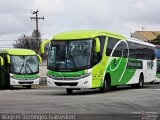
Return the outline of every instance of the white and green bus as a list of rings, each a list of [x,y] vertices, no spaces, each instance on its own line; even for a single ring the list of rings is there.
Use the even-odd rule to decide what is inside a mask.
[[[154,52],[155,50],[155,46],[149,43],[143,42],[139,40],[128,38],[118,34],[106,31],[100,30],[85,30],[83,31],[75,31],[63,33],[55,35],[53,39],[44,41],[41,45],[41,53],[44,54],[44,48],[46,44],[50,43],[47,70],[48,68],[47,77],[47,83],[49,87],[62,87],[66,88],[67,93],[70,94],[74,91],[73,90],[84,88],[100,88],[100,91],[103,92],[109,91],[111,88],[115,88],[122,85],[131,85],[134,87],[143,87],[144,83],[148,83],[155,80],[156,68],[156,61]]]
[[[156,83],[160,83],[160,45],[156,45],[156,49],[155,52],[157,65],[156,74],[156,80],[154,82]]]
[[[0,58],[1,62],[0,71],[0,88],[8,88],[11,86],[24,86],[27,88],[31,88],[31,85],[35,84],[39,84],[39,62],[43,62],[42,61],[41,57],[34,52],[34,51],[26,49],[5,49],[1,51],[0,52]]]

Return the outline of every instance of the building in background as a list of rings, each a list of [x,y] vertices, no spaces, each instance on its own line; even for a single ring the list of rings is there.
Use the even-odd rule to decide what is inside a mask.
[[[150,42],[154,40],[159,38],[160,36],[160,31],[135,31],[132,35],[131,33],[131,37],[142,40],[148,42]]]

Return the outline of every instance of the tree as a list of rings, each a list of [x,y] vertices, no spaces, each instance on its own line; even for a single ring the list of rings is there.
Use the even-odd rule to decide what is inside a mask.
[[[39,31],[38,32],[38,37],[36,36],[37,32],[35,29],[32,33],[33,34],[29,36],[24,34],[25,35],[21,35],[16,42],[17,43],[13,43],[14,48],[21,48],[34,50],[36,53],[40,53],[40,46],[42,42],[41,41],[41,35]]]
[[[33,29],[32,35],[32,39],[35,43],[34,42],[34,46],[36,53],[40,53],[40,48],[42,41],[41,42],[42,38],[41,40],[41,35],[40,31],[34,30]],[[38,35],[37,36],[37,34],[38,34]]]
[[[160,45],[160,36],[157,37],[157,38],[149,42],[156,45]]]

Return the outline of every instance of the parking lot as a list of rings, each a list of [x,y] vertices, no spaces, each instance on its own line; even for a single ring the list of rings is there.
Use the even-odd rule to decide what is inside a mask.
[[[34,88],[29,90],[25,89],[19,89],[19,88],[8,90],[0,90],[0,113],[4,113],[15,114],[17,113],[22,114],[44,114],[48,113],[59,114],[129,114],[137,112],[156,112],[158,115],[160,112],[160,84],[154,84],[150,85],[146,85],[145,88],[141,89],[133,89],[130,87],[121,87],[116,90],[103,94],[98,92],[98,90],[91,90],[83,91],[85,90],[79,91],[75,91],[73,95],[67,95],[65,90],[63,89],[52,89],[45,87],[36,89]]]

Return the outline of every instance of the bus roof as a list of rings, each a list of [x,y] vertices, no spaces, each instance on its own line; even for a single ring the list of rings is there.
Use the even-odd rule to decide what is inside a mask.
[[[149,46],[155,47],[155,45],[151,43],[143,41],[138,39],[132,38],[128,38],[127,41],[131,41],[132,42],[141,44]]]
[[[25,49],[2,49],[4,50],[0,51],[0,53],[6,53],[12,55],[36,55],[36,54],[33,50]]]
[[[145,42],[141,40],[132,38],[129,38],[125,36],[112,32],[111,32],[104,30],[79,30],[75,31],[71,31],[62,33],[55,35],[56,36],[52,39],[55,40],[53,39],[58,40],[71,40],[78,39],[82,39],[82,40],[86,38],[92,38],[96,37],[100,35],[106,35],[110,37],[113,37],[118,39],[122,39],[134,42],[141,44],[147,45],[150,46],[154,47],[156,46],[150,43],[146,42]]]
[[[78,39],[93,38],[99,36],[97,35],[101,35],[106,34],[104,35],[108,34],[123,38],[125,38],[125,37],[119,34],[103,30],[76,30],[78,31],[74,31],[66,32],[55,35],[53,39],[60,40],[65,40],[69,39],[68,40],[74,39]]]

